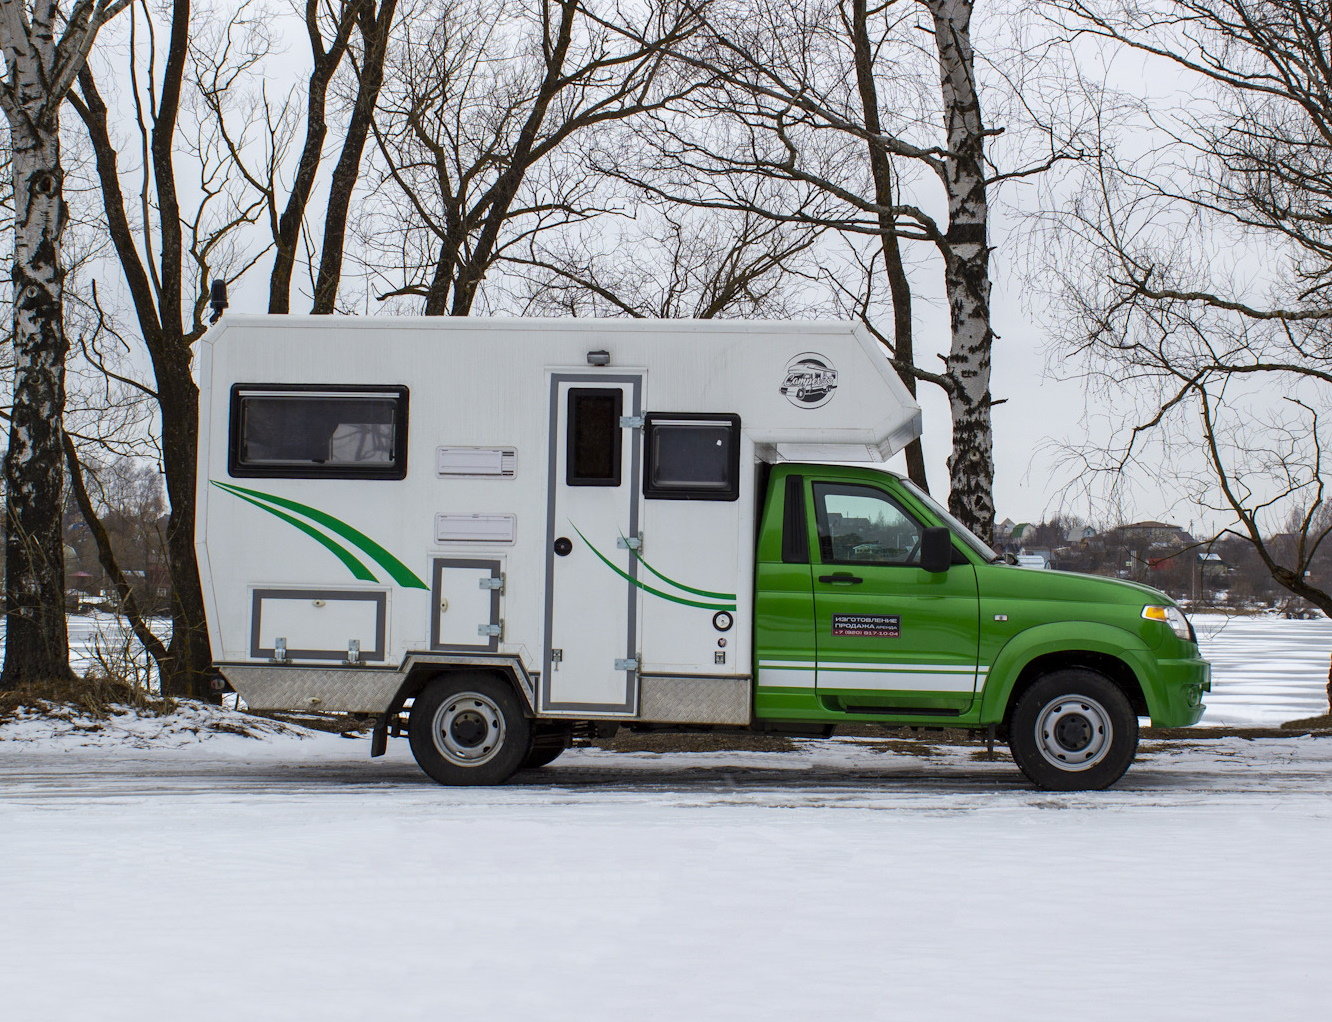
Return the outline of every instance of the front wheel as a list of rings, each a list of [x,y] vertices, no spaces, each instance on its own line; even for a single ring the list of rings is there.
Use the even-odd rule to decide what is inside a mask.
[[[1022,695],[1015,706],[1008,728],[1010,750],[1017,765],[1033,784],[1047,790],[1099,790],[1111,786],[1123,776],[1135,756],[1138,739],[1138,719],[1122,690],[1103,675],[1085,669],[1064,669],[1043,676]]]
[[[435,679],[415,698],[409,717],[409,738],[413,754],[421,768],[438,783],[449,785],[492,785],[504,782],[519,768],[531,745],[531,724],[511,686],[496,676],[477,672],[460,672]]]

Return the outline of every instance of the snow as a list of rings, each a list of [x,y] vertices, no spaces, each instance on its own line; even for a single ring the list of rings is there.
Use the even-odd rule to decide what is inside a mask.
[[[0,922],[0,968],[6,1018],[233,1020],[237,1018],[750,1019],[1248,1019],[1322,1015],[1332,928],[1332,893],[1322,879],[1332,850],[1332,740],[1319,738],[1148,743],[1121,786],[1104,793],[1051,794],[1028,790],[1006,755],[984,762],[976,748],[844,739],[805,743],[795,753],[620,753],[580,749],[501,788],[441,789],[420,775],[402,742],[372,762],[365,741],[307,732],[258,740],[226,733],[164,749],[0,742],[0,874],[7,880]]]
[[[1203,725],[1278,726],[1284,722],[1327,713],[1329,658],[1332,654],[1332,620],[1325,618],[1304,621],[1270,617],[1228,617],[1216,614],[1189,615],[1197,633],[1202,655],[1213,664],[1213,691],[1204,699],[1207,706]]]
[[[0,990],[6,1019],[354,1020],[370,1017],[578,1020],[995,1018],[999,1020],[1248,1019],[1322,1016],[1332,931],[1332,889],[1322,880],[1332,853],[1332,738],[1147,740],[1127,777],[1110,792],[1056,794],[1030,791],[1004,751],[989,762],[980,747],[851,738],[799,743],[797,752],[628,753],[578,749],[499,788],[440,788],[423,777],[400,740],[383,759],[369,760],[367,743],[188,703],[171,716],[22,718],[0,727]],[[1193,618],[1216,674],[1205,723],[1273,724],[1322,711],[1332,621]],[[72,619],[73,649],[85,652],[115,619]]]

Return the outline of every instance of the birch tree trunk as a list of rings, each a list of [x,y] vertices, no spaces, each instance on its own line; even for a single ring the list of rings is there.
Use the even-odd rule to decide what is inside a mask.
[[[65,357],[69,348],[63,324],[64,270],[61,245],[68,214],[63,194],[64,181],[59,140],[61,105],[99,30],[132,0],[79,0],[65,16],[55,0],[0,0],[0,46],[6,70],[0,85],[0,106],[10,126],[15,225],[12,340],[15,364],[13,405],[8,448],[4,459],[6,550],[5,588],[7,640],[0,690],[26,683],[70,678],[64,599],[64,559],[63,554]]]
[[[952,339],[946,362],[954,443],[948,462],[950,477],[949,510],[987,542],[992,538],[994,518],[993,487],[994,472],[990,382],[993,333],[991,328],[987,190],[984,157],[985,132],[976,87],[970,29],[974,0],[921,0],[932,16],[939,63],[947,142],[943,173],[949,212],[949,228],[939,247],[945,263],[945,290],[950,312]]]
[[[63,329],[63,284],[65,272],[61,259],[61,239],[69,216],[64,202],[57,113],[43,111],[45,92],[39,82],[26,77],[19,80],[19,93],[36,99],[5,106],[11,128],[15,225],[12,340],[15,360],[13,409],[4,468],[6,495],[6,653],[0,688],[12,688],[23,683],[71,678],[64,604],[64,569],[62,528],[65,379],[64,361],[69,346]]]

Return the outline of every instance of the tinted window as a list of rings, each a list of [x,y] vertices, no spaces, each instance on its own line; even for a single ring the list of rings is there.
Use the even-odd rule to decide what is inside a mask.
[[[709,415],[650,413],[646,417],[645,434],[646,457],[644,491],[646,497],[666,499],[736,500],[738,495],[739,418],[729,415]]]
[[[566,483],[572,486],[619,486],[621,482],[621,418],[623,393],[620,389],[593,388],[574,388],[569,391]]]
[[[822,563],[909,565],[918,563],[922,527],[883,492],[871,487],[816,482],[813,487]]]
[[[245,476],[365,478],[403,478],[405,471],[407,390],[403,388],[278,388],[240,386],[233,389],[230,465],[232,475]]]

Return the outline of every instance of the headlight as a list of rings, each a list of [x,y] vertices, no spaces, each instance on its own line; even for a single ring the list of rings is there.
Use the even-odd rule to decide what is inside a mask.
[[[1193,631],[1185,615],[1175,606],[1158,606],[1145,606],[1142,611],[1142,617],[1149,620],[1159,621],[1167,624],[1178,637],[1184,640],[1194,641]]]

